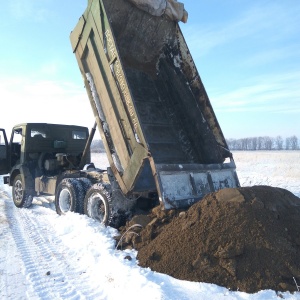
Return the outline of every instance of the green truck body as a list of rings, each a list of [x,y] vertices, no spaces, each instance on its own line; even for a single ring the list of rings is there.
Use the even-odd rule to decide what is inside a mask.
[[[166,209],[186,207],[201,199],[205,194],[227,187],[235,187],[239,185],[234,162],[210,102],[177,21],[171,20],[167,15],[155,16],[139,8],[128,0],[89,0],[87,8],[71,34],[71,42],[85,85],[101,136],[103,140],[111,169],[124,195],[135,193],[155,191]]]

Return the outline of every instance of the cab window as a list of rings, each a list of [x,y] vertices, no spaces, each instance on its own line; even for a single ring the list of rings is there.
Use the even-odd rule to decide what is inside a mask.
[[[47,138],[47,134],[44,130],[40,129],[33,128],[32,130],[31,128],[30,136],[36,138]]]
[[[21,144],[22,138],[22,130],[20,127],[19,129],[15,129],[13,132],[13,134],[11,142],[14,143]]]
[[[72,131],[72,138],[75,139],[85,139],[87,138],[87,134],[86,131],[85,131],[76,130]]]
[[[5,145],[5,140],[4,133],[1,129],[0,131],[0,145]]]

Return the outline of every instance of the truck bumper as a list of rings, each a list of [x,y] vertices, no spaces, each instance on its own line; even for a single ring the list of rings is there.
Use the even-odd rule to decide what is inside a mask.
[[[10,176],[8,175],[4,176],[3,175],[3,180],[4,184],[9,184],[10,178]]]

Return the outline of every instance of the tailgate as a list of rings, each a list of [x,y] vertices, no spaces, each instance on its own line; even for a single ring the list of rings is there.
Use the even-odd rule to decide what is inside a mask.
[[[160,187],[160,197],[165,209],[180,208],[185,208],[190,206],[203,198],[206,194],[226,188],[234,188],[239,186],[239,183],[235,169],[235,164],[233,160],[229,163],[217,164],[189,164],[185,165],[171,164],[162,164],[156,165],[158,183]]]

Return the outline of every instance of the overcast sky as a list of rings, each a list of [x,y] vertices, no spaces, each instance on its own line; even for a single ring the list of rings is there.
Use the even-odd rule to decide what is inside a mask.
[[[189,15],[188,23],[180,25],[220,124],[226,138],[235,138],[266,135],[273,136],[281,135],[284,137],[294,135],[300,137],[300,0],[295,0],[187,0],[183,2]],[[42,0],[12,0],[1,3],[0,18],[1,22],[0,73],[0,126],[10,131],[13,125],[24,122],[40,122],[73,124],[91,127],[94,121],[77,63],[69,42],[69,35],[86,7],[87,0]]]

